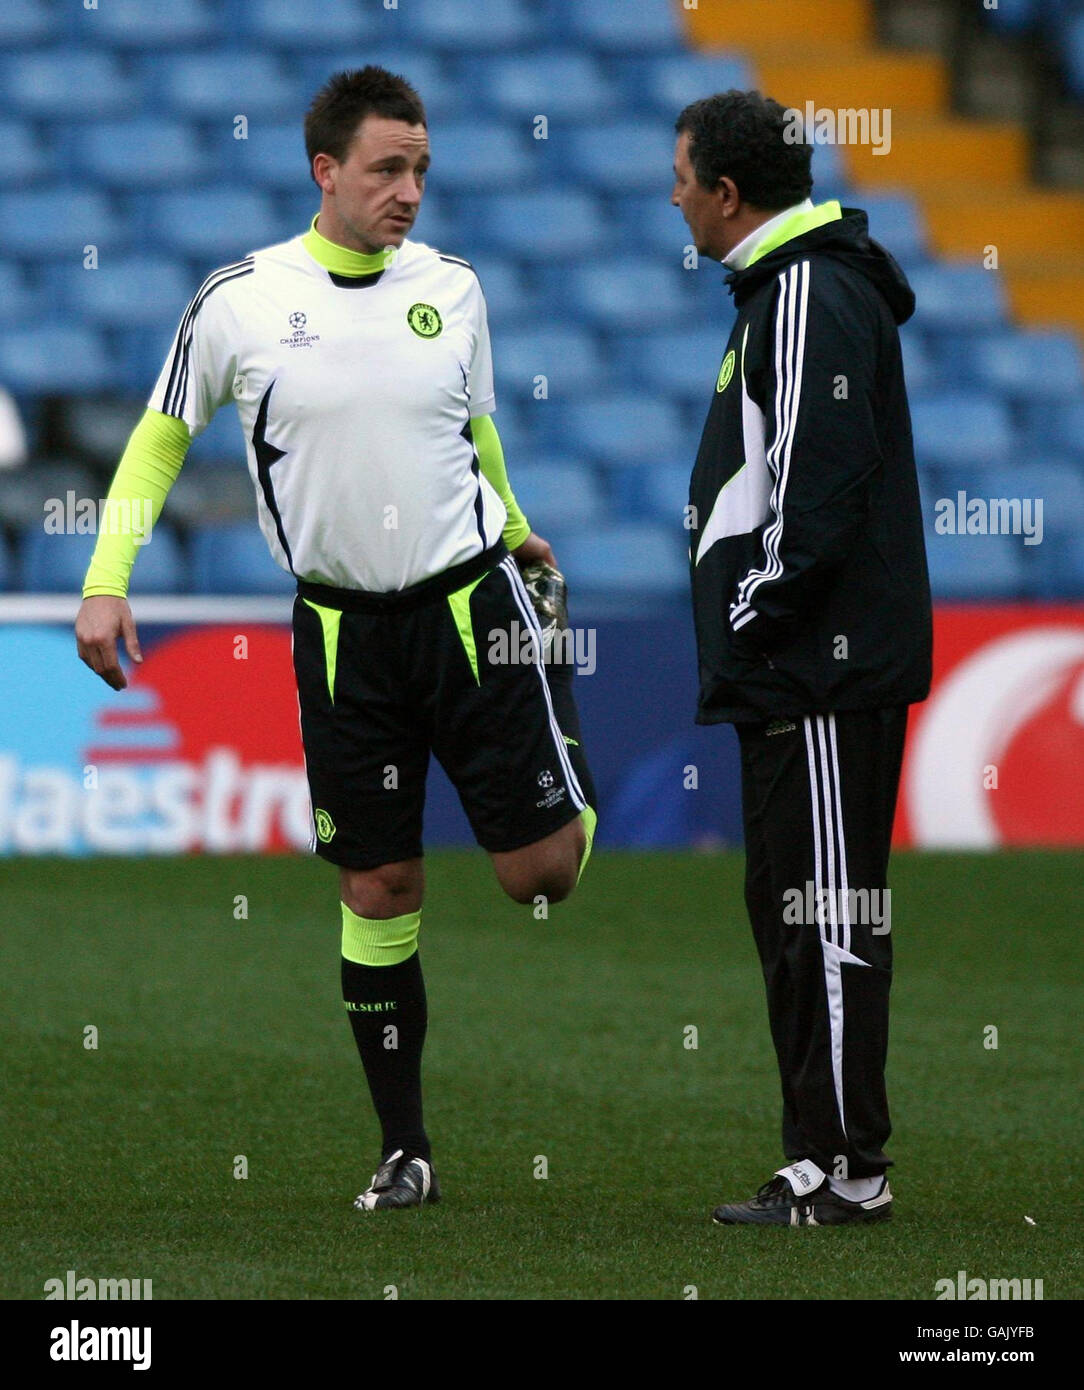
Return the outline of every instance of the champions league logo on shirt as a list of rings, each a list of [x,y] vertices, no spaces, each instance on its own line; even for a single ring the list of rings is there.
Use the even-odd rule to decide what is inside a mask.
[[[307,320],[307,315],[299,310],[289,314],[289,322],[294,331],[289,337],[284,337],[279,340],[280,344],[292,347],[309,347],[320,340],[320,335],[306,334],[304,330]]]

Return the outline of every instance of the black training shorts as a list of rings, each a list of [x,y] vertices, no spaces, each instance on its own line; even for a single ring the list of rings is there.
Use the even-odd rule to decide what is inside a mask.
[[[302,735],[314,817],[313,849],[341,867],[363,870],[420,856],[425,785],[430,749],[436,755],[457,791],[478,842],[488,852],[510,851],[542,839],[577,817],[587,803],[555,717],[541,655],[539,626],[514,560],[501,545],[410,589],[381,594],[331,588],[301,580],[293,611],[293,659],[298,684]]]

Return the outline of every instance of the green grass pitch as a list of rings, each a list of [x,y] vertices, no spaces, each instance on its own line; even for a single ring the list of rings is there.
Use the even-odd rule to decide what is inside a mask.
[[[747,1196],[778,1166],[778,1089],[755,953],[741,900],[741,856],[596,854],[576,896],[542,921],[503,898],[481,852],[431,854],[422,942],[432,1016],[426,1058],[427,1120],[446,1200],[424,1211],[362,1215],[350,1207],[377,1160],[377,1133],[338,991],[338,915],[333,870],[315,859],[271,858],[7,862],[2,933],[4,1176],[0,1296],[39,1299],[49,1277],[151,1278],[154,1299],[384,1298],[389,1285],[403,1298],[683,1299],[692,1285],[701,1299],[931,1299],[939,1277],[1043,1278],[1045,1299],[1078,1298],[1081,924],[1073,905],[1084,867],[1081,854],[896,855],[891,878],[896,975],[889,1080],[894,1117],[895,1221],[867,1229],[719,1229],[709,1223],[714,1203]],[[235,896],[248,898],[248,920],[234,919]],[[84,1047],[85,1026],[99,1029],[97,1050]],[[235,1155],[247,1158],[248,1178],[234,1178]],[[684,1046],[689,1024],[698,1030],[698,1048]]]

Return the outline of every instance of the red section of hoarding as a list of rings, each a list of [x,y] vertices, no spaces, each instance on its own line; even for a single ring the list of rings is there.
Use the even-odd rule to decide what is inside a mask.
[[[935,612],[934,679],[930,699],[912,710],[895,837],[897,843],[934,847],[992,848],[1001,845],[1084,845],[1084,803],[1080,774],[1084,764],[1084,609],[1077,605],[941,606]]]
[[[143,665],[128,667],[131,695],[149,701],[151,708],[105,710],[99,715],[98,727],[111,741],[88,747],[85,760],[90,764],[182,766],[193,772],[189,801],[205,811],[219,841],[268,850],[287,849],[292,839],[283,823],[283,806],[289,787],[296,784],[304,769],[289,628],[240,624],[182,629],[153,644]],[[251,828],[246,838],[238,828],[247,822]],[[207,847],[204,833],[194,847]]]

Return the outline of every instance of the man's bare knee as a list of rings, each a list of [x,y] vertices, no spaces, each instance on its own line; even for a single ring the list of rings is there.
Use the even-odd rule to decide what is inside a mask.
[[[552,904],[565,900],[576,886],[578,863],[571,860],[564,862],[552,858],[541,864],[524,863],[513,865],[497,864],[496,869],[499,882],[506,893],[517,903],[528,905],[534,904],[541,898]]]
[[[544,876],[542,883],[537,887],[535,896],[542,895],[549,903],[557,903],[569,897],[576,886],[577,876],[577,866],[573,864],[554,869]]]
[[[492,856],[497,877],[504,891],[517,903],[528,905],[543,899],[548,903],[557,903],[567,898],[575,888],[586,844],[585,832],[581,821],[577,819],[542,840],[508,853],[496,853]]]
[[[376,919],[386,919],[419,910],[422,901],[423,879],[420,859],[386,864],[371,870],[357,870],[343,869],[340,874],[340,898],[356,915]]]

